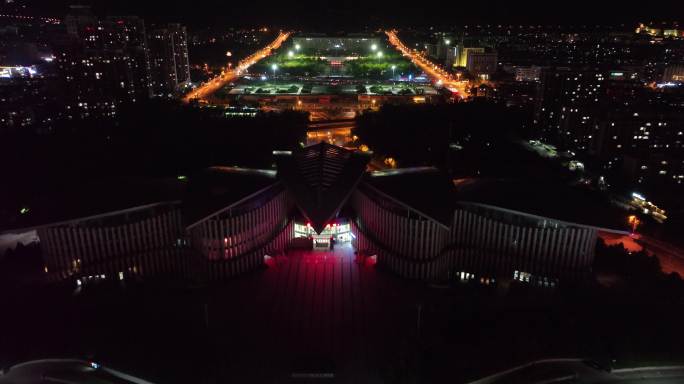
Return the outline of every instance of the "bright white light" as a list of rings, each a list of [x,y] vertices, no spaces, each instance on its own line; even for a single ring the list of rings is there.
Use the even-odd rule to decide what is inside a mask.
[[[277,64],[272,64],[271,68],[275,71],[275,70],[279,69],[278,68]]]
[[[298,44],[295,45],[295,50],[300,50],[301,48],[302,47]]]
[[[378,51],[377,53],[377,57],[383,57],[383,53],[382,51]]]
[[[371,46],[371,50],[373,51],[377,50],[377,46],[376,44],[372,44]]]
[[[294,56],[294,52],[293,51],[289,51],[288,53],[288,57],[292,57]]]
[[[393,70],[397,69],[396,68],[396,65],[392,65],[391,68]]]
[[[445,42],[446,45],[449,45],[450,44],[450,40],[448,39],[446,39]]]
[[[633,198],[636,198],[641,200],[645,200],[645,197],[642,197],[644,196],[636,192],[633,192],[632,195]]]
[[[671,82],[667,82],[665,83],[660,83],[656,85],[658,88],[673,87],[677,87],[678,85],[677,83]]]

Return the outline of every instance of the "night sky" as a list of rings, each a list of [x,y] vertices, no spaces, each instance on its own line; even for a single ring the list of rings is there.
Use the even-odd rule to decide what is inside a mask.
[[[266,24],[274,26],[333,30],[351,29],[366,25],[376,26],[441,25],[472,23],[553,23],[572,24],[595,23],[607,24],[632,23],[642,20],[674,20],[684,18],[681,12],[681,0],[665,0],[654,2],[642,2],[603,0],[554,1],[528,0],[505,1],[499,0],[426,2],[393,0],[291,0],[196,0],[171,1],[137,0],[14,0],[26,2],[43,13],[61,17],[72,3],[92,5],[98,14],[132,14],[139,15],[152,22],[178,21],[196,27],[215,25],[243,25]]]

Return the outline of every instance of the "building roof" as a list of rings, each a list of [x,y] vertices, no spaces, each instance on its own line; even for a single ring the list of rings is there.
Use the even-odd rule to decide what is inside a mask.
[[[69,185],[62,189],[49,192],[28,203],[23,209],[24,213],[18,212],[14,215],[0,224],[0,232],[11,232],[17,230],[36,228],[42,226],[100,216],[120,211],[129,210],[154,204],[180,201],[184,193],[186,184],[181,178],[148,179],[127,177],[129,178],[112,178],[76,185]]]
[[[278,169],[279,175],[293,194],[296,204],[315,230],[320,233],[328,222],[334,218],[364,174],[368,160],[368,156],[326,143],[321,143],[304,148],[290,156],[280,158],[280,163]]]
[[[415,167],[371,172],[364,182],[398,202],[409,207],[415,211],[446,226],[451,224],[455,207],[455,189],[448,176],[434,167]]]
[[[467,178],[455,180],[456,198],[458,202],[469,202],[491,206],[575,224],[610,230],[623,231],[625,227],[625,214],[612,204],[607,196],[601,192],[555,183],[542,182],[530,180],[489,179]]]
[[[192,226],[217,213],[253,196],[277,183],[275,170],[268,170],[250,169],[235,167],[211,167],[191,177],[183,203],[183,214],[186,226]]]

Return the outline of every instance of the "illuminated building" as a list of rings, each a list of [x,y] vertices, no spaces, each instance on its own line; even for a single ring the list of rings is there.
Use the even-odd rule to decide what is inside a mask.
[[[459,50],[459,55],[458,62],[457,66],[462,67],[467,67],[468,63],[468,58],[471,54],[480,53],[485,53],[485,49],[480,47],[465,47],[464,48],[462,44],[458,46]]]
[[[502,80],[496,82],[496,91],[494,95],[494,98],[509,107],[528,107],[532,109],[534,105],[538,88],[538,84],[535,82],[523,81],[500,81]]]
[[[56,61],[62,78],[67,112],[67,118],[108,117],[115,116],[119,105],[123,103],[131,103],[148,98],[150,94],[149,83],[149,66],[145,27],[143,20],[135,16],[119,17],[110,17],[105,20],[100,20],[93,16],[88,7],[73,6],[70,14],[65,19],[68,37],[56,43]]]
[[[51,122],[57,117],[58,105],[57,96],[50,89],[52,78],[44,75],[35,67],[0,67],[0,133],[21,130],[39,124],[41,128],[49,127]]]
[[[684,64],[677,64],[675,65],[670,65],[666,67],[664,71],[662,80],[664,83],[671,82],[684,82]]]
[[[497,71],[497,53],[493,52],[469,52],[467,55],[466,68],[470,73],[476,76],[487,77]]]
[[[459,51],[459,47],[448,47],[448,48],[446,52],[445,67],[449,69],[457,65],[458,60],[460,55]]]
[[[339,56],[337,55],[352,56],[365,56],[380,50],[384,47],[383,41],[375,36],[362,34],[350,34],[345,36],[335,37],[323,35],[317,35],[297,36],[292,38],[292,47],[293,51],[299,51],[309,54]]]
[[[591,68],[580,68],[558,67],[542,69],[538,95],[536,101],[534,122],[539,128],[541,134],[552,141],[566,145],[574,150],[582,151],[590,148],[593,137],[596,133],[599,118],[599,114],[603,112],[601,105],[604,101],[603,96],[606,91],[607,80],[603,71]]]
[[[429,44],[425,44],[425,50],[428,56],[432,58],[437,58],[437,44],[427,43]]]
[[[426,167],[367,172],[368,154],[350,151],[323,142],[293,152],[281,151],[276,155],[277,170],[261,170],[216,166],[194,176],[158,181],[113,181],[45,199],[19,212],[6,233],[37,231],[48,275],[54,280],[70,279],[82,283],[95,279],[129,279],[163,273],[218,281],[262,266],[266,257],[284,254],[291,247],[328,248],[331,236],[339,242],[350,241],[360,258],[375,257],[380,268],[410,279],[437,279],[464,273],[490,278],[577,278],[588,273],[592,264],[598,229],[622,233],[623,217],[612,222],[610,205],[597,201],[591,193],[555,186],[495,180],[460,180],[454,183],[435,168]]]
[[[177,92],[178,88],[186,84],[190,81],[190,71],[188,53],[187,33],[185,27],[178,24],[169,24],[168,26],[152,30],[148,37],[149,47],[151,84],[153,95],[171,95]]]
[[[541,67],[537,66],[531,66],[529,67],[515,67],[514,72],[515,80],[519,82],[536,81],[540,81]]]

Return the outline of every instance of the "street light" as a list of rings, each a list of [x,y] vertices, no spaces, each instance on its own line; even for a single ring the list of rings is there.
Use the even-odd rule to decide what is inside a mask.
[[[289,51],[288,53],[288,57],[292,57],[294,56],[294,52],[293,51]]]
[[[377,44],[372,44],[371,46],[371,50],[374,51],[378,50],[377,49]]]
[[[383,52],[382,51],[378,51],[377,53],[377,57],[380,58],[384,57],[383,56]]]
[[[448,45],[450,44],[450,40],[449,39],[445,39],[445,44]]]
[[[630,215],[628,218],[628,223],[631,225],[633,234],[636,233],[636,230],[640,223],[640,222],[639,218],[635,215]]]
[[[300,44],[296,44],[295,46],[295,50],[299,51],[301,48]]]
[[[396,65],[392,65],[391,67],[393,76],[392,75],[393,79],[393,81],[395,77],[395,73]]]
[[[275,79],[276,75],[276,71],[278,68],[277,64],[273,63],[271,67],[273,71],[273,76]]]

